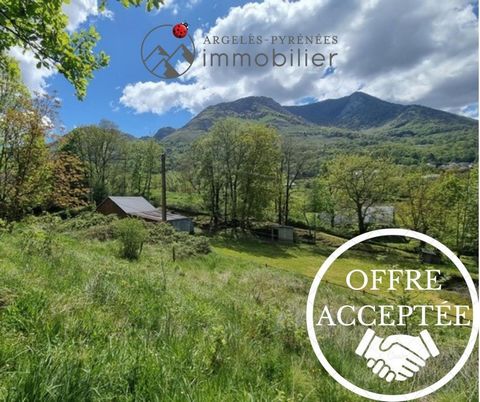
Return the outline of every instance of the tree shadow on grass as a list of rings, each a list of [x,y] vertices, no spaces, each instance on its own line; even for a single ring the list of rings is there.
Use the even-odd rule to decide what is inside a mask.
[[[244,253],[257,257],[266,257],[274,259],[278,258],[287,259],[302,258],[297,254],[302,253],[327,257],[333,252],[334,248],[323,247],[316,245],[287,244],[283,243],[251,239],[231,239],[227,240],[218,240],[212,241],[212,245],[218,247],[226,248],[237,252]]]

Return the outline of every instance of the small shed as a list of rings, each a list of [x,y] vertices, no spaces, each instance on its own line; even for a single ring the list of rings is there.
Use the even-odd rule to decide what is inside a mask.
[[[194,230],[194,227],[192,219],[188,217],[186,217],[182,215],[170,212],[167,212],[167,219],[168,223],[175,227],[176,230],[181,231],[188,232],[193,234]]]
[[[295,242],[294,241],[294,229],[292,226],[282,225],[275,225],[271,227],[271,234],[272,240],[277,241],[291,243]]]
[[[137,217],[152,222],[163,222],[162,218],[162,214],[160,210],[156,208],[143,197],[111,196],[103,201],[97,208],[97,212],[107,215],[114,214],[122,218],[130,216],[131,217]],[[193,233],[194,228],[192,219],[176,213],[167,212],[167,223],[171,224],[177,230]]]
[[[433,251],[423,248],[420,251],[420,259],[422,263],[431,264],[441,264],[442,260],[441,255],[440,255]]]

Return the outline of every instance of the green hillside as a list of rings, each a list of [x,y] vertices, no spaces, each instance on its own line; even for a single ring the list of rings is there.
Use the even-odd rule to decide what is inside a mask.
[[[367,152],[378,154],[387,153],[400,163],[409,164],[427,163],[442,164],[453,162],[474,162],[477,157],[477,142],[478,122],[468,118],[418,105],[400,105],[383,101],[359,91],[347,97],[300,106],[282,106],[270,98],[262,97],[252,97],[208,107],[191,120],[188,124],[161,139],[169,148],[177,151],[184,149],[193,141],[207,132],[216,121],[228,117],[232,117],[256,121],[276,127],[283,135],[293,137],[317,150],[322,157],[342,152],[358,153]]]
[[[77,218],[52,225],[48,220],[16,225],[12,232],[2,232],[0,239],[3,284],[0,288],[0,355],[4,364],[0,373],[0,399],[8,401],[253,401],[322,401],[341,402],[362,400],[339,385],[322,369],[311,348],[305,328],[305,303],[311,279],[297,273],[290,273],[271,266],[284,263],[294,258],[323,261],[331,247],[279,247],[247,242],[229,241],[219,243],[211,254],[180,258],[172,262],[171,246],[159,241],[146,245],[140,261],[129,262],[118,257],[116,240],[97,241],[92,238],[108,235],[108,224],[98,217],[92,220]],[[323,342],[324,351],[344,375],[358,380],[358,385],[381,391],[409,392],[411,384],[396,383],[394,390],[367,369],[363,360],[355,358],[354,351],[363,330],[354,327],[349,333]],[[429,366],[416,380],[415,387],[428,383],[459,357],[468,331],[439,331],[435,338],[440,348],[449,352],[428,362]],[[474,356],[468,362],[462,373],[428,400],[466,402],[477,400],[477,365]],[[370,299],[353,298],[342,289],[327,286],[319,292],[318,298],[335,306],[349,302],[361,305]],[[178,252],[189,246],[177,244]],[[269,267],[263,263],[267,255]]]
[[[404,108],[404,106],[386,102],[361,92],[356,92],[351,95],[337,99],[331,99],[320,102],[299,106],[287,106],[284,108],[294,114],[301,116],[307,120],[321,126],[327,126],[348,128],[356,130],[381,126],[387,123],[399,115]]]
[[[289,112],[271,98],[263,97],[248,97],[233,102],[223,103],[214,106],[210,106],[200,113],[182,128],[167,136],[164,140],[169,144],[181,143],[183,142],[187,143],[207,132],[217,120],[230,117],[255,121],[274,126],[282,131],[289,131],[300,132],[304,130],[308,130],[314,125],[310,122],[308,122],[301,117]]]

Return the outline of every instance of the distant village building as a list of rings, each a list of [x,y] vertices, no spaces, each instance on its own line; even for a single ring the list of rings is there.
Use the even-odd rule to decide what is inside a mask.
[[[271,228],[271,232],[272,240],[277,241],[289,243],[293,243],[294,241],[294,229],[292,226],[282,225],[273,225]]]
[[[451,163],[440,165],[438,168],[441,170],[448,170],[467,171],[473,168],[474,164],[470,162],[449,162]]]
[[[440,255],[433,251],[428,249],[422,248],[420,252],[420,258],[421,262],[428,264],[441,264],[442,260],[441,255]]]
[[[111,196],[105,199],[97,208],[97,212],[101,213],[105,215],[114,214],[122,218],[127,217],[137,217],[152,222],[163,222],[162,217],[162,213],[144,198],[140,197]],[[192,233],[194,228],[192,219],[176,213],[167,212],[167,223],[171,224],[176,230]]]
[[[365,216],[365,223],[369,224],[373,224],[379,226],[389,226],[395,224],[395,208],[392,206],[373,206],[368,208]]]
[[[385,227],[395,225],[395,207],[393,206],[383,205],[385,206],[373,206],[367,209],[365,216],[365,222],[367,225]],[[356,225],[357,221],[357,216],[353,213],[337,213],[334,218],[334,225],[338,227]],[[318,215],[322,223],[328,226],[331,222],[331,216],[325,213],[322,213]]]

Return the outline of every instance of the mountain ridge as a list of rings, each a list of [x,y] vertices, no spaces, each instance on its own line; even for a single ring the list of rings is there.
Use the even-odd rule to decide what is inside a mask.
[[[328,126],[341,127],[355,129],[363,129],[382,126],[392,120],[397,119],[402,119],[402,114],[409,114],[412,110],[420,113],[429,114],[432,119],[434,117],[440,120],[450,117],[456,117],[467,120],[476,121],[466,117],[447,112],[417,104],[413,104],[403,105],[385,101],[359,91],[347,96],[335,99],[329,99],[322,101],[305,105],[297,106],[284,106],[286,110],[290,111],[303,117],[307,120],[321,126]],[[374,107],[375,111],[370,110]]]
[[[195,116],[184,126],[161,137],[160,140],[171,149],[185,148],[197,138],[207,133],[216,121],[229,117],[254,121],[277,128],[281,135],[298,139],[322,150],[326,154],[340,150],[358,152],[365,148],[378,153],[382,150],[388,153],[388,147],[392,148],[392,152],[399,152],[409,160],[421,158],[426,160],[469,161],[476,159],[476,150],[478,121],[470,118],[416,104],[404,105],[385,101],[362,92],[355,92],[348,96],[297,106],[283,106],[271,98],[260,96],[253,96],[209,106]]]

